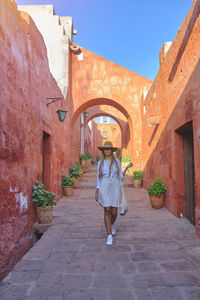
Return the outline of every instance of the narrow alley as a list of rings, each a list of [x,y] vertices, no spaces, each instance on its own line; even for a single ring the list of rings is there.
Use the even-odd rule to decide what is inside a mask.
[[[103,219],[103,210],[94,199],[96,175],[96,169],[91,169],[83,177],[73,197],[63,197],[54,209],[54,219],[41,238],[17,264],[14,268],[0,284],[0,300],[36,299],[45,300],[118,300],[148,300],[152,299],[195,300],[200,299],[200,240],[195,234],[195,227],[184,218],[176,218],[165,208],[152,210],[147,193],[144,189],[137,189],[130,187],[130,183],[126,181],[125,188],[129,209],[126,216],[119,216],[116,223],[117,233],[114,238],[114,244],[106,247],[106,234]]]

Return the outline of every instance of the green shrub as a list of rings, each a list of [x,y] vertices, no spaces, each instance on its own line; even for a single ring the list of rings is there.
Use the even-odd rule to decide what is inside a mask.
[[[86,155],[86,158],[87,160],[92,158],[92,155],[88,152],[84,155]]]
[[[163,179],[158,178],[152,183],[154,184],[149,185],[148,189],[147,190],[150,196],[155,195],[159,197],[160,197],[161,194],[166,193],[166,187],[162,180]]]
[[[78,170],[80,170],[84,167],[78,162],[74,164],[74,167]]]
[[[133,179],[138,180],[143,180],[143,170],[134,170],[133,173]]]
[[[131,158],[128,154],[127,156],[122,158],[122,162],[131,162]]]
[[[119,159],[119,157],[121,153],[121,151],[119,147],[116,152],[116,155]]]
[[[44,207],[49,206],[56,205],[56,201],[55,200],[56,194],[52,192],[48,191],[47,187],[41,182],[40,181],[36,181],[32,188],[32,199],[35,204],[36,207]]]
[[[101,156],[97,156],[96,159],[98,161],[102,160],[101,159]]]
[[[83,160],[87,160],[87,158],[85,154],[83,155],[82,153],[80,156],[80,160],[83,161]]]
[[[72,186],[73,187],[75,183],[75,182],[70,176],[62,175],[62,185],[65,186]]]
[[[81,176],[80,171],[77,167],[76,163],[75,165],[74,163],[71,167],[70,165],[69,171],[70,169],[70,176],[72,177],[79,178]]]

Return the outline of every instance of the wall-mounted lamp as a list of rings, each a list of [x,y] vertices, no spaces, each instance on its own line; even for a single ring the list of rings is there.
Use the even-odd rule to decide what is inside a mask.
[[[67,112],[66,110],[57,110],[56,113],[57,111],[59,121],[62,122],[64,121],[66,116]],[[46,99],[51,99],[52,101],[48,103],[47,102],[47,106],[57,101],[61,100],[61,104],[63,107],[62,100],[64,100],[60,97],[55,97],[53,98],[48,98]]]
[[[85,112],[83,112],[85,118],[87,118],[89,114],[86,110]]]

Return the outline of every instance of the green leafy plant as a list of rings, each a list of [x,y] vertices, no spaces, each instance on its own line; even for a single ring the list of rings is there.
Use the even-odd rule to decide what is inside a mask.
[[[75,183],[75,182],[70,176],[62,175],[62,185],[65,186],[72,186],[73,187]]]
[[[98,161],[102,160],[101,159],[101,156],[97,156],[96,159]]]
[[[131,158],[128,154],[127,156],[122,158],[122,162],[131,162]]]
[[[86,154],[86,159],[88,159],[86,160],[91,159],[92,155],[88,152]]]
[[[133,173],[133,179],[138,180],[143,180],[143,170],[134,170]]]
[[[87,160],[87,158],[85,154],[83,155],[82,153],[80,156],[80,160],[83,161],[83,160]]]
[[[56,201],[55,200],[56,194],[52,192],[48,191],[47,187],[41,182],[40,181],[36,181],[32,188],[32,199],[35,204],[36,207],[44,207],[49,206],[56,205]]]
[[[116,152],[116,155],[119,159],[121,152],[121,151],[119,147]]]
[[[162,195],[160,194],[166,193],[166,187],[163,181],[161,180],[163,179],[158,178],[152,183],[154,184],[149,185],[148,189],[147,190],[150,196],[155,195],[159,197]]]
[[[77,165],[76,164],[72,164],[74,165],[70,166],[69,171],[70,169],[70,176],[72,177],[79,178],[81,176],[80,171]]]
[[[122,158],[122,162],[125,163],[130,163],[131,162],[131,158],[128,154],[127,156]],[[127,171],[129,174],[131,170],[131,168],[128,168]]]
[[[74,164],[74,167],[78,170],[80,170],[84,167],[78,162]]]

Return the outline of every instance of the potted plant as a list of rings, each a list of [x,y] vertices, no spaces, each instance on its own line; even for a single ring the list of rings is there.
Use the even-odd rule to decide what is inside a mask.
[[[81,165],[84,167],[85,167],[87,163],[87,159],[85,154],[83,155],[82,153],[80,156]]]
[[[97,162],[101,160],[101,156],[97,156],[96,159]]]
[[[164,198],[166,191],[166,187],[162,180],[163,179],[158,178],[152,183],[154,184],[149,185],[148,189],[147,190],[150,197],[151,204],[153,208],[162,208],[164,205]]]
[[[70,175],[77,185],[79,183],[80,173],[80,172],[76,164],[72,164],[74,165],[70,166],[69,171],[70,169]]]
[[[55,193],[48,191],[47,187],[41,182],[40,181],[36,181],[32,188],[32,199],[36,207],[36,211],[40,225],[41,224],[51,223],[52,222],[53,212],[53,206],[56,205],[55,197],[56,197]]]
[[[75,182],[70,176],[62,175],[62,180],[63,192],[65,196],[72,196],[73,194],[73,189]]]
[[[95,158],[92,154],[91,156],[91,165],[94,166],[95,162]]]
[[[77,168],[80,172],[80,174],[81,176],[84,172],[84,167],[78,162],[75,164]]]
[[[87,165],[89,167],[91,167],[91,163],[92,155],[88,152],[86,153]]]
[[[116,152],[116,156],[121,162],[122,158],[121,155],[121,151],[119,147]]]
[[[142,187],[143,179],[143,170],[134,170],[133,173],[133,184],[135,188],[140,188]]]
[[[126,168],[126,166],[131,162],[131,158],[128,154],[127,156],[122,158],[122,169]],[[132,168],[128,168],[127,172],[130,173],[131,169]]]

